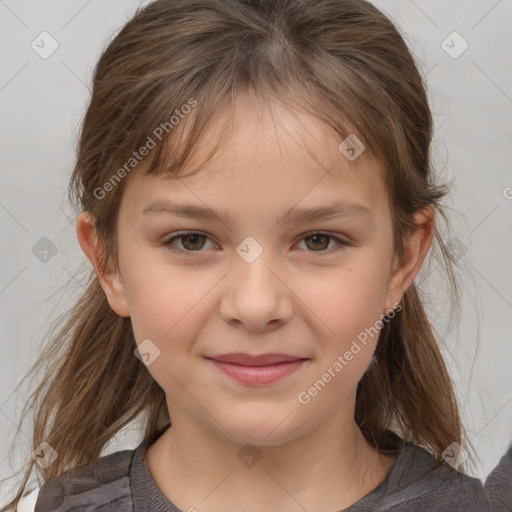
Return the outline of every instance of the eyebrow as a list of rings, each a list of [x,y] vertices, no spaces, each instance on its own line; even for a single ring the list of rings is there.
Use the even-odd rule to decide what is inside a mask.
[[[307,209],[306,208],[296,209],[293,207],[288,210],[281,216],[276,219],[276,225],[312,222],[310,221],[326,220],[332,218],[347,218],[355,220],[360,219],[373,219],[373,213],[369,208],[361,204],[344,201],[337,201],[329,204]],[[187,218],[212,220],[216,217],[229,226],[233,224],[233,217],[230,211],[226,209],[215,210],[204,206],[198,205],[175,204],[167,201],[157,200],[145,207],[141,214],[146,215],[153,215],[165,213]]]

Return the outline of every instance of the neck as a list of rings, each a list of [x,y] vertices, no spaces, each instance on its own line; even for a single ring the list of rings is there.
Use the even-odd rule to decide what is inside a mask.
[[[182,421],[187,415],[178,415],[172,426],[147,450],[146,459],[148,468],[157,485],[173,504],[184,511],[233,512],[242,509],[248,511],[272,510],[278,508],[281,512],[296,511],[299,505],[310,512],[317,512],[347,508],[373,490],[387,475],[394,459],[380,454],[367,443],[351,416],[349,421],[342,421],[348,416],[341,409],[314,431],[275,446],[251,446],[240,444],[193,421]]]

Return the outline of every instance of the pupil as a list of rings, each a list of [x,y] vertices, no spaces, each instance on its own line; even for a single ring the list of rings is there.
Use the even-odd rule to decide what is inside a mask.
[[[188,235],[187,234],[186,239],[188,238],[188,240],[192,240],[192,245],[195,246],[196,243],[197,245],[197,238],[202,236],[203,235],[195,234],[191,234],[193,235]],[[197,248],[198,247],[193,247],[193,248]]]
[[[316,235],[311,235],[311,237],[314,241],[314,243],[317,243],[319,238],[324,237],[325,239],[326,235],[320,234],[314,234]],[[317,248],[318,250],[318,247]]]

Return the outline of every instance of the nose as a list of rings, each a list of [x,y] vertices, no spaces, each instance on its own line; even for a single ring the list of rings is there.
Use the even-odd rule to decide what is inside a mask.
[[[286,282],[287,277],[282,265],[272,259],[270,250],[263,250],[259,257],[250,263],[235,253],[233,267],[224,280],[224,286],[220,309],[220,314],[225,321],[234,325],[243,325],[247,330],[258,332],[277,327],[289,321],[293,313],[292,298],[293,294]]]

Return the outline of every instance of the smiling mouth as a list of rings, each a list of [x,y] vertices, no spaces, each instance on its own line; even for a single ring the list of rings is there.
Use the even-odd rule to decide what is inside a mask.
[[[215,367],[238,382],[253,386],[269,385],[283,379],[298,370],[309,359],[281,354],[266,354],[257,356],[253,356],[246,354],[225,354],[227,355],[208,357],[207,359],[212,362]]]

